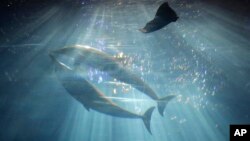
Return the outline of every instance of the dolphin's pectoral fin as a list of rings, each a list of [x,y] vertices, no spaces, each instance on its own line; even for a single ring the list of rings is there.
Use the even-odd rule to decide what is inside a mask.
[[[162,98],[157,101],[157,104],[159,113],[163,116],[164,110],[168,102],[175,97],[177,96],[175,95],[169,95],[167,96]]]
[[[145,126],[149,132],[151,134],[152,134],[151,131],[150,124],[151,118],[153,111],[155,108],[156,107],[152,107],[148,109],[144,114],[142,118]]]
[[[89,111],[90,109],[90,107],[86,105],[83,105],[83,108],[84,106],[86,110]]]

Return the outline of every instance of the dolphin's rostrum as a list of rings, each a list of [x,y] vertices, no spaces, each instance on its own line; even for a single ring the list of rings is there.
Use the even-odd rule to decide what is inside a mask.
[[[161,98],[159,98],[149,85],[146,83],[139,77],[121,65],[115,58],[104,52],[88,46],[84,46],[76,45],[75,46],[67,47],[59,49],[50,53],[50,56],[59,63],[65,67],[69,69],[74,69],[80,64],[84,64],[91,67],[98,69],[104,72],[106,72],[111,76],[122,82],[124,82],[131,85],[135,88],[142,92],[157,102],[157,105],[159,113],[163,116],[164,110],[166,106],[167,103],[177,95],[169,95],[165,97]],[[60,60],[60,58],[64,58],[65,57],[67,61]]]

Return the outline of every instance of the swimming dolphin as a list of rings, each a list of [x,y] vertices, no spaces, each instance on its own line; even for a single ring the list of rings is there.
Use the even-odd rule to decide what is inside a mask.
[[[172,22],[173,22],[177,21],[178,17],[175,11],[169,6],[168,2],[164,2],[158,9],[155,16],[153,20],[149,21],[145,26],[144,28],[140,29],[139,30],[144,33],[149,33],[160,29]]]
[[[154,107],[149,108],[144,114],[145,115],[140,115],[129,111],[120,107],[109,99],[99,90],[93,85],[87,81],[84,77],[79,76],[75,76],[76,72],[63,66],[63,65],[56,62],[56,73],[61,83],[68,93],[85,107],[87,110],[92,109],[101,113],[117,117],[130,118],[135,118],[142,119],[145,125],[145,126],[149,132],[151,134],[150,122],[152,113],[153,113]]]
[[[80,64],[84,64],[89,66],[100,70],[104,72],[106,72],[111,76],[122,82],[129,84],[135,88],[142,92],[157,102],[157,105],[159,113],[163,116],[164,110],[166,106],[167,103],[177,95],[169,95],[160,99],[156,94],[150,87],[147,83],[143,82],[143,80],[139,77],[124,67],[118,62],[117,62],[115,58],[104,52],[94,48],[88,46],[84,46],[76,45],[75,46],[67,47],[56,50],[50,53],[51,58],[55,60],[63,66],[73,70],[74,69]],[[59,59],[63,58],[66,57],[65,61]]]

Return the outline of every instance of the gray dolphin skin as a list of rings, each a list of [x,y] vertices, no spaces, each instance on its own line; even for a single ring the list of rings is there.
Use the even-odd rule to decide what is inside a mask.
[[[55,60],[62,65],[70,69],[74,69],[80,64],[84,64],[91,67],[95,68],[108,73],[111,76],[122,82],[129,84],[135,88],[142,92],[157,102],[157,105],[159,113],[163,116],[164,110],[166,106],[167,103],[177,95],[169,95],[159,99],[155,92],[151,89],[149,85],[147,84],[139,77],[121,65],[115,58],[104,52],[88,46],[78,45],[74,45],[76,46],[72,46],[59,49],[54,51],[50,53],[51,58]],[[60,60],[60,58],[67,58],[66,61]]]
[[[60,64],[56,61],[57,65],[56,66],[56,73],[59,79],[63,86],[69,94],[83,105],[87,110],[92,109],[101,113],[117,117],[130,118],[138,119],[142,119],[145,125],[145,126],[151,135],[150,123],[152,112],[153,114],[154,107],[149,108],[144,114],[145,115],[140,115],[129,111],[120,107],[109,99],[107,99],[105,95],[93,85],[87,81],[84,77],[78,76],[76,78],[75,74],[76,72],[65,67],[64,65]]]

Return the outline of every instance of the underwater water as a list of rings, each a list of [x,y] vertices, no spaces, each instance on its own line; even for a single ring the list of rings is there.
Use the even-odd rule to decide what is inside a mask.
[[[187,1],[173,0],[169,1],[170,6],[176,11],[180,18],[175,22],[158,31],[147,34],[142,33],[138,30],[154,17],[156,10],[163,1],[145,0],[134,1],[136,0],[80,1],[71,3],[67,0],[57,3],[31,3],[25,10],[11,13],[15,20],[10,20],[3,16],[5,23],[1,24],[0,57],[0,141],[23,141],[32,140],[41,141],[50,140],[57,141],[162,141],[209,141],[213,140],[224,141],[229,140],[229,124],[250,124],[250,118],[250,40],[250,17],[204,2],[191,0]],[[174,94],[178,96],[167,104],[163,118],[156,108],[153,112],[151,122],[152,136],[146,129],[141,119],[120,118],[103,114],[94,110],[88,111],[65,90],[57,76],[54,63],[48,55],[51,51],[76,44],[81,45],[87,45],[100,50],[118,58],[120,63],[137,75],[154,90],[159,97]],[[143,114],[149,107],[156,106],[156,102],[130,85],[120,82],[104,73],[90,67],[78,72],[80,76],[83,72],[85,77],[108,97],[122,107],[138,114]]]

